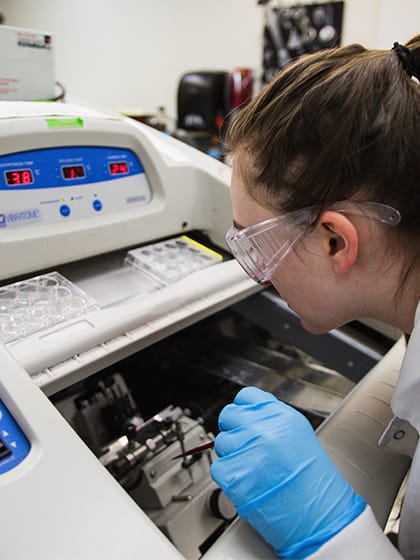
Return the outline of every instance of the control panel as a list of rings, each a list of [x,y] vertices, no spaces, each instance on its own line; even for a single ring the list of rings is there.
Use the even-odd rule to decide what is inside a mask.
[[[22,462],[28,454],[30,450],[30,445],[29,441],[7,409],[0,399],[0,475],[5,473],[14,468]]]
[[[95,146],[67,146],[37,149],[0,156],[0,228],[21,227],[26,225],[43,224],[53,224],[76,219],[91,218],[98,215],[126,209],[134,204],[141,205],[149,203],[151,199],[151,190],[141,162],[135,152],[124,148]]]

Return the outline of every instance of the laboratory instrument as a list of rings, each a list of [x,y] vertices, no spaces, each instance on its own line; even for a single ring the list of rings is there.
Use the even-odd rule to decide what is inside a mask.
[[[55,92],[55,45],[53,37],[50,32],[4,25],[0,25],[0,100],[48,100],[54,98]]]
[[[296,317],[277,294],[254,283],[232,257],[224,240],[232,221],[229,186],[230,167],[150,127],[119,115],[73,104],[2,101],[0,105],[0,451],[0,489],[3,556],[17,560],[101,558],[230,559],[274,558],[273,552],[251,528],[237,519],[235,508],[210,477],[218,414],[241,386],[254,385],[270,392],[304,413],[318,432],[334,462],[370,504],[384,526],[408,464],[407,459],[377,448],[378,430],[391,416],[389,404],[404,345],[365,324],[350,325],[317,338],[303,332]],[[201,454],[173,457],[208,443]]]

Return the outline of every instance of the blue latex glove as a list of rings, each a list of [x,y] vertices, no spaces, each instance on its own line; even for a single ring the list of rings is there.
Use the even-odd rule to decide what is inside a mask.
[[[212,477],[236,507],[239,516],[248,521],[274,549],[281,558],[301,560],[311,554],[356,518],[364,509],[366,504],[341,475],[325,452],[307,419],[293,408],[278,400],[271,394],[253,387],[240,390],[233,403],[226,406],[219,415],[219,427],[221,431],[215,441],[215,451],[220,458],[213,463],[211,469]]]

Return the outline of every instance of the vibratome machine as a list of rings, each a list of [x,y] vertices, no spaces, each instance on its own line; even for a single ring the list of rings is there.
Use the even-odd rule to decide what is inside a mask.
[[[316,338],[303,332],[297,318],[270,287],[263,290],[244,273],[228,251],[223,238],[232,221],[229,186],[230,167],[154,129],[121,116],[66,103],[3,101],[0,105],[0,485],[1,557],[8,560],[82,559],[237,560],[275,558],[273,552],[251,528],[236,517],[235,509],[210,478],[209,469],[215,453],[210,447],[197,455],[173,459],[187,449],[211,442],[217,433],[217,414],[243,385],[255,385],[270,391],[302,411],[309,418],[337,466],[370,503],[384,527],[409,464],[407,458],[378,449],[376,441],[391,416],[389,403],[403,352],[403,342],[359,322]],[[387,496],[382,491],[386,474]]]

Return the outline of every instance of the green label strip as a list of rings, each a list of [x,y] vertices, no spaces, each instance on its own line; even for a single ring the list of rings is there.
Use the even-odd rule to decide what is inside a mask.
[[[49,128],[80,128],[84,126],[83,118],[47,118],[47,123]]]

